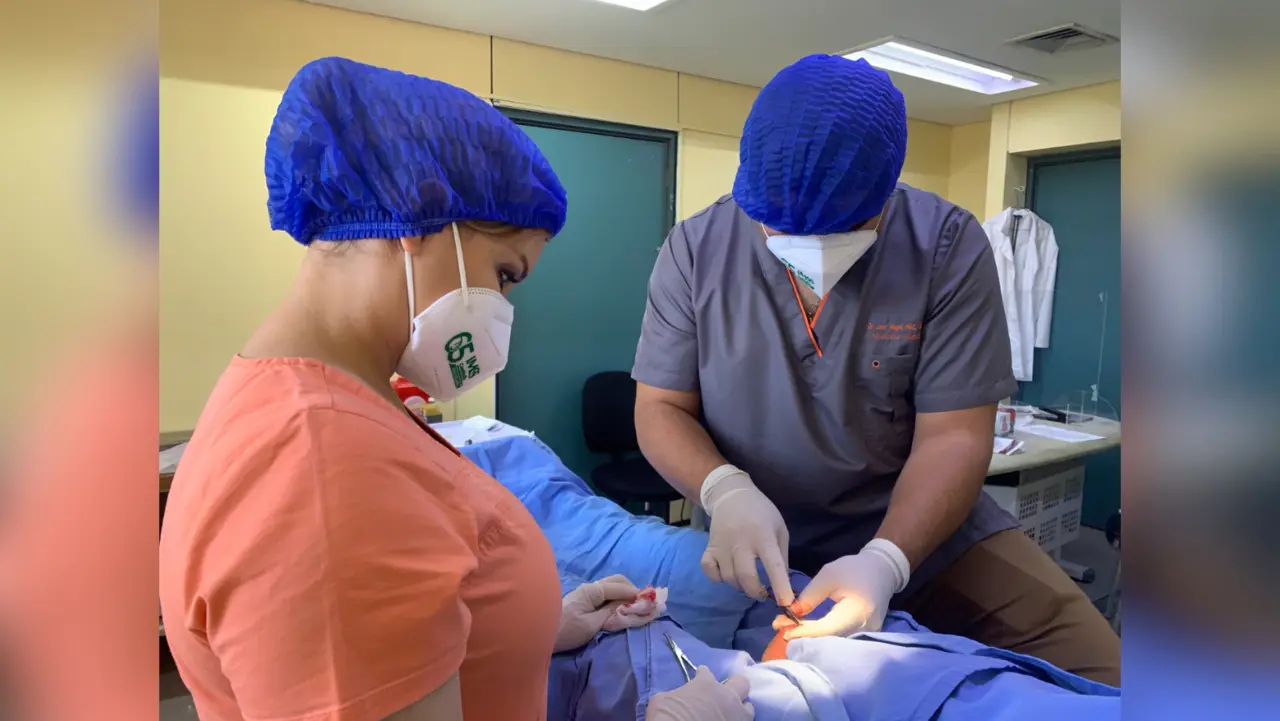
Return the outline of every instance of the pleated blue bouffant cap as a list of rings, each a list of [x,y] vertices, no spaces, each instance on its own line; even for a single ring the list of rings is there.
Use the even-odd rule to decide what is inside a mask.
[[[390,239],[435,233],[456,220],[495,221],[558,233],[566,222],[566,193],[551,166],[532,140],[508,118],[473,94],[442,82],[333,57],[315,60],[299,70],[284,93],[266,142],[265,170],[271,228],[285,231],[304,246],[314,240]]]
[[[759,93],[747,118],[740,144],[740,163],[733,189],[733,198],[749,217],[773,229],[792,235],[820,235],[849,231],[880,212],[896,185],[906,155],[907,123],[904,98],[885,73],[864,61],[828,55],[814,55],[800,60],[780,71]]]

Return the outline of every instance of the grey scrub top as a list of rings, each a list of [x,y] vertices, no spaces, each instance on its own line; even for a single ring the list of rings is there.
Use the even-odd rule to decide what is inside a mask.
[[[995,263],[986,235],[972,214],[933,194],[899,184],[890,198],[876,242],[829,293],[812,331],[823,356],[814,347],[786,269],[766,247],[763,232],[728,196],[673,228],[662,247],[650,280],[647,305],[632,375],[639,382],[662,389],[700,392],[705,426],[724,458],[745,471],[778,507],[789,529],[791,566],[810,574],[834,558],[858,552],[880,527],[897,477],[910,453],[916,413],[952,411],[993,403],[1017,391]],[[980,540],[1018,524],[983,493],[964,525],[912,574],[908,595]]]

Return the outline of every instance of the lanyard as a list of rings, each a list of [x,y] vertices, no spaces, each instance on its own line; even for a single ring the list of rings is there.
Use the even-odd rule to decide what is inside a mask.
[[[811,319],[805,307],[792,271],[787,267],[787,274],[798,306],[805,323],[809,338],[819,358],[823,358],[823,352],[817,340],[813,329],[825,305],[826,300],[829,294],[822,297]],[[766,244],[768,239],[768,233],[761,224],[761,230]]]
[[[802,315],[805,320],[806,329],[812,344],[819,358],[823,358],[823,352],[818,342],[814,333],[814,327],[824,307],[829,294],[822,297],[811,319],[804,305],[804,304],[799,290],[792,272],[788,268],[787,272],[795,298]]]

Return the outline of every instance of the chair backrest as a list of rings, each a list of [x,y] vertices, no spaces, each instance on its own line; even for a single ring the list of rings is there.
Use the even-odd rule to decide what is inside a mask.
[[[607,371],[590,376],[584,384],[582,399],[582,422],[585,444],[590,451],[615,456],[639,450],[634,421],[636,383],[626,371]]]

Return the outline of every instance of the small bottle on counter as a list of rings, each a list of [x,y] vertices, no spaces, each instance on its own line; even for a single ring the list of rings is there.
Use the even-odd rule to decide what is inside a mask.
[[[995,421],[995,435],[998,437],[1008,437],[1012,436],[1015,429],[1016,413],[1015,408],[1003,406],[998,406]]]

